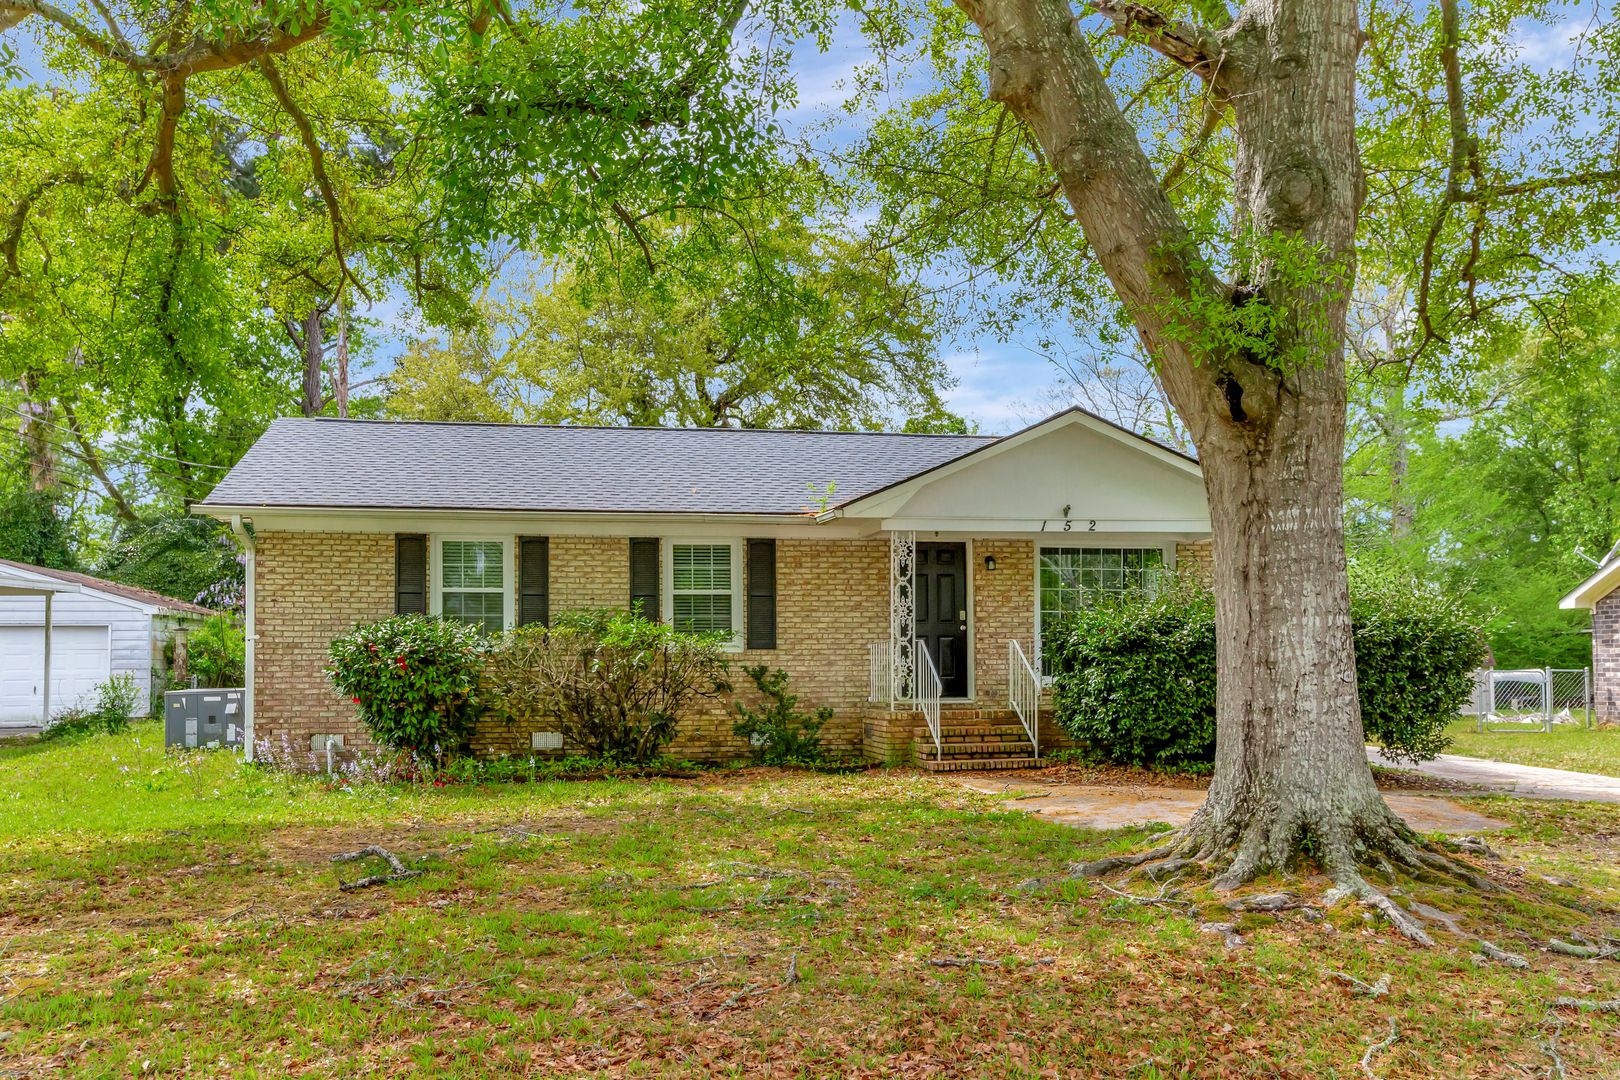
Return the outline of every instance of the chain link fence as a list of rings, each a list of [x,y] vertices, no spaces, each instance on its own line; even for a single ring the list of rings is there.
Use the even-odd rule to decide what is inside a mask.
[[[1593,718],[1590,669],[1481,669],[1474,673],[1474,692],[1468,714],[1476,716],[1480,731],[1552,731],[1555,724],[1577,724],[1590,728]]]

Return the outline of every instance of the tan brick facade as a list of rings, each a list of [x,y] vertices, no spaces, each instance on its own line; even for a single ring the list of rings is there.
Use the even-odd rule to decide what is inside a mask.
[[[1032,663],[1035,659],[1035,561],[1036,543],[1032,540],[976,540],[973,545],[973,600],[974,700],[985,705],[1005,704],[1008,691],[1008,640],[1018,640]],[[995,559],[996,570],[986,569],[986,559]]]
[[[330,640],[360,622],[387,617],[393,612],[394,538],[389,534],[263,532],[257,537],[255,737],[307,753],[312,735],[341,734],[351,750],[370,745],[351,705],[332,689],[323,672]],[[737,653],[733,658],[733,683],[745,697],[752,687],[740,667],[757,662],[787,669],[804,708],[831,705],[836,715],[821,731],[828,750],[882,761],[908,758],[914,716],[868,705],[869,646],[889,637],[889,540],[879,539],[782,539],[777,541],[777,649]],[[1008,641],[1016,638],[1035,659],[1035,540],[977,540],[973,545],[973,699],[981,708],[1006,706]],[[552,536],[550,543],[551,611],[626,606],[629,592],[629,550],[627,537]],[[729,699],[706,704],[683,723],[669,753],[685,759],[727,761],[747,756],[747,744],[733,734]],[[481,756],[528,755],[532,733],[490,718],[475,730],[472,749]],[[1207,545],[1179,545],[1179,561],[1207,563]],[[1062,740],[1047,710],[1042,735],[1044,747],[1060,745]],[[985,568],[986,557],[995,559],[996,570]]]
[[[394,538],[390,534],[292,533],[265,532],[256,536],[255,589],[255,739],[279,748],[284,735],[291,750],[306,754],[313,734],[342,734],[348,747],[369,745],[352,704],[333,689],[324,674],[330,640],[359,623],[391,615],[394,607]]]
[[[1176,573],[1186,579],[1199,581],[1207,585],[1212,583],[1213,565],[1211,541],[1207,540],[1187,542],[1178,542],[1176,546]]]
[[[1620,723],[1620,591],[1615,591],[1598,601],[1593,610],[1593,700],[1594,714],[1598,722]]]

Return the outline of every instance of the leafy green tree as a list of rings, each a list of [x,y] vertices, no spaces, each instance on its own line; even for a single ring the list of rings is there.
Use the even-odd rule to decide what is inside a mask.
[[[153,590],[162,594],[223,609],[240,609],[246,576],[238,548],[228,529],[219,521],[179,512],[150,516],[119,527],[94,570],[101,577]]]
[[[951,426],[940,393],[954,381],[937,350],[934,304],[926,290],[886,256],[854,238],[803,224],[808,213],[791,207],[755,208],[722,222],[697,219],[646,227],[649,256],[587,263],[485,307],[492,325],[482,333],[456,333],[443,343],[416,341],[390,377],[389,411],[420,419],[521,420],[526,422],[694,426],[880,428],[907,417],[922,425]]]
[[[0,558],[51,568],[76,569],[76,563],[71,536],[55,492],[38,492],[25,487],[0,487]]]

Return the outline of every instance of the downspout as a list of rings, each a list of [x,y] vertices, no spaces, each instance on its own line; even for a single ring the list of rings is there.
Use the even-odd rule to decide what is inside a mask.
[[[254,735],[256,626],[255,610],[256,547],[252,536],[247,532],[240,515],[232,515],[230,519],[231,529],[241,544],[246,555],[244,611],[244,640],[245,678],[243,716],[244,740],[244,760],[251,764],[255,759],[255,739]]]

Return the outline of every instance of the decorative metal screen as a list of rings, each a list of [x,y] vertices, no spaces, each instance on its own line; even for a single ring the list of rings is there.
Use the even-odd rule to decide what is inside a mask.
[[[890,571],[891,600],[890,617],[891,702],[911,700],[913,694],[915,610],[915,589],[916,541],[914,532],[896,532],[891,534]]]

